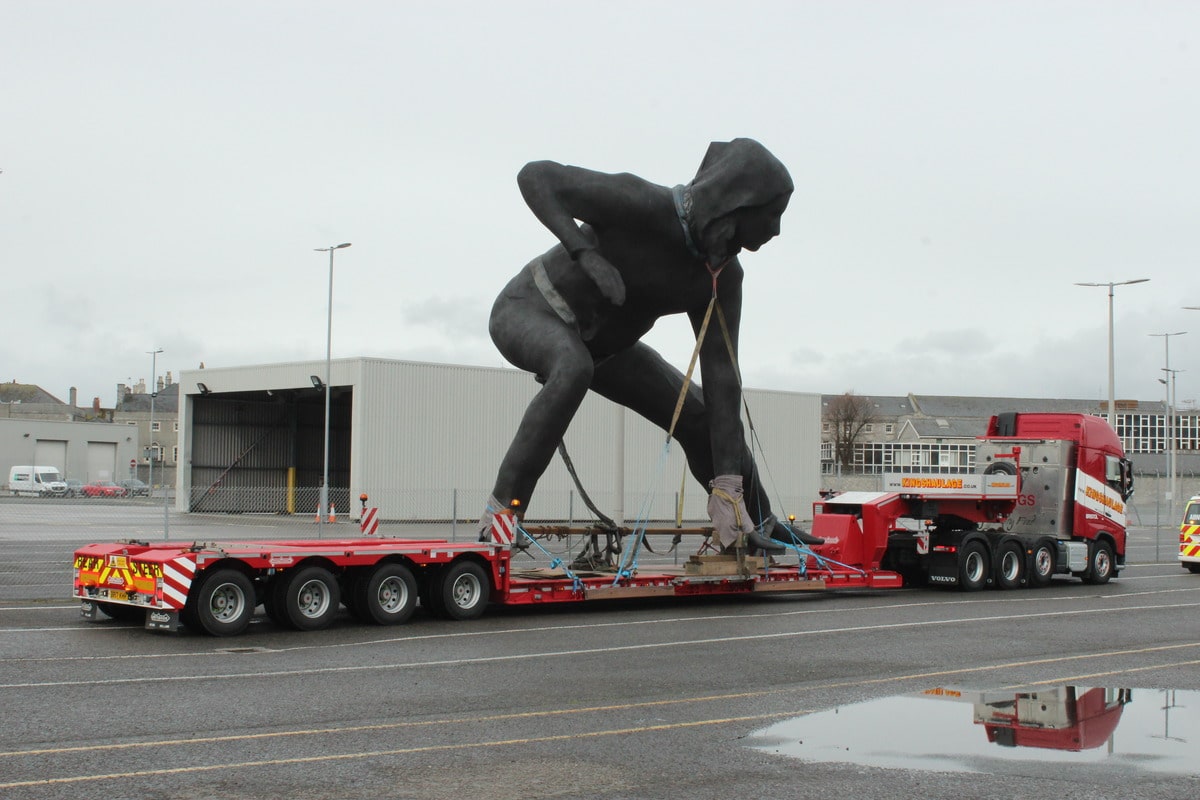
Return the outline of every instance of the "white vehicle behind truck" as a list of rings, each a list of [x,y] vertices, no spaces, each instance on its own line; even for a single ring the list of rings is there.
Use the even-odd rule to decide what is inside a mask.
[[[61,473],[56,466],[35,466],[13,466],[10,471],[8,482],[8,489],[14,496],[27,495],[43,497],[62,497],[67,495],[68,487]]]

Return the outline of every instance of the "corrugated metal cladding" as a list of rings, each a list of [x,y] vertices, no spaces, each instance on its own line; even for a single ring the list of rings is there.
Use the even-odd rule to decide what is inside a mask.
[[[344,440],[339,454],[349,466],[349,480],[331,468],[331,488],[352,499],[351,515],[357,515],[359,494],[366,493],[385,519],[434,520],[479,518],[498,468],[528,404],[540,387],[529,374],[515,370],[374,359],[343,359],[334,362],[331,385],[351,399],[347,418],[337,417],[331,426]],[[705,520],[706,493],[687,473],[681,448],[675,443],[665,452],[665,433],[636,415],[597,396],[589,394],[568,431],[565,444],[586,490],[603,513],[629,521],[672,519],[682,489],[686,520]],[[288,454],[268,431],[274,422],[268,406],[238,412],[215,403],[198,403],[197,381],[205,383],[211,393],[203,400],[218,400],[228,391],[242,401],[282,390],[312,393],[310,375],[323,375],[324,361],[192,372],[182,374],[184,456],[193,469],[181,471],[180,496],[196,490],[212,473],[198,474],[197,465],[219,463],[261,438],[243,472],[233,468],[224,479],[240,486],[278,487]],[[757,433],[756,456],[778,513],[807,517],[819,487],[820,395],[748,390],[747,400]],[[527,511],[531,520],[585,520],[591,518],[560,458],[553,458]],[[292,438],[297,448],[312,452],[311,436],[324,424],[301,415],[295,423],[301,432]],[[317,405],[304,405],[304,414],[323,413],[323,395]],[[230,429],[200,435],[209,426]],[[194,439],[198,443],[194,453],[186,451]]]

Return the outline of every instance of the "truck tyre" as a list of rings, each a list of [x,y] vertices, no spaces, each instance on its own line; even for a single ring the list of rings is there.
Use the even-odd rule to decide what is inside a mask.
[[[109,602],[96,602],[97,608],[105,615],[112,619],[120,621],[144,621],[146,612],[144,608]]]
[[[1001,544],[996,553],[995,574],[995,582],[997,587],[1001,589],[1017,589],[1026,582],[1026,556],[1024,548],[1020,542],[1010,540]]]
[[[1098,540],[1091,543],[1089,547],[1089,562],[1087,570],[1083,573],[1082,578],[1084,583],[1095,585],[1102,585],[1107,583],[1114,573],[1114,563],[1112,547],[1106,540]]]
[[[383,625],[402,624],[410,619],[416,608],[418,593],[416,581],[410,569],[399,562],[378,565],[371,573],[355,582],[355,594],[353,610],[356,616],[363,621]]]
[[[1029,576],[1029,581],[1032,586],[1041,587],[1049,585],[1056,570],[1056,547],[1051,541],[1041,540],[1035,545],[1031,556]]]
[[[276,601],[286,623],[297,630],[308,631],[323,629],[332,623],[340,604],[340,592],[337,580],[329,570],[318,566],[311,566],[296,570],[285,577]]]
[[[449,565],[442,573],[437,601],[443,614],[450,619],[461,620],[475,619],[482,615],[489,601],[490,587],[487,574],[477,563],[467,560],[460,560]]]
[[[988,550],[984,543],[976,538],[965,543],[959,550],[959,588],[964,591],[976,591],[986,588],[991,570]]]
[[[239,570],[228,568],[216,570],[205,577],[196,592],[189,597],[187,604],[192,607],[189,617],[201,629],[213,636],[231,636],[243,633],[251,621],[256,603],[254,586],[249,578]]]

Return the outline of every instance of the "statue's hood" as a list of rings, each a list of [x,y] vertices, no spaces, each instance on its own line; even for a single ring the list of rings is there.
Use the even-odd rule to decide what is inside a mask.
[[[790,195],[795,188],[786,167],[759,142],[746,138],[738,138],[728,142],[711,142],[691,186],[693,222],[696,231],[703,231],[710,222],[741,208],[765,205],[779,197]]]

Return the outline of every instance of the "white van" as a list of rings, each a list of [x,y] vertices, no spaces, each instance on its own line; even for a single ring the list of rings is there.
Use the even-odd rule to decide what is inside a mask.
[[[8,483],[9,491],[14,495],[31,495],[43,497],[61,497],[67,495],[68,487],[58,469],[51,466],[13,466],[10,471]]]

